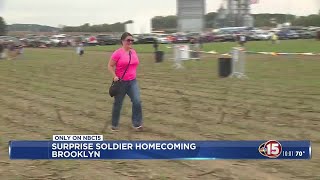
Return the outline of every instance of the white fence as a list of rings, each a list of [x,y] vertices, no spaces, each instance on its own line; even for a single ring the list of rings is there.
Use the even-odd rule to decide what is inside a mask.
[[[175,62],[175,67],[178,68],[183,68],[182,61],[198,59],[200,59],[199,52],[198,53],[199,47],[199,45],[197,44],[176,44],[174,45],[173,46],[173,58]]]
[[[244,49],[240,47],[234,47],[232,50],[232,66],[231,73],[230,77],[243,78],[247,78],[246,74],[245,73],[245,64],[246,54]]]

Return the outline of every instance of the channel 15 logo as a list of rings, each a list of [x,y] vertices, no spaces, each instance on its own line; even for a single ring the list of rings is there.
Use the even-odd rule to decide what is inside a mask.
[[[261,155],[265,156],[269,158],[276,158],[281,154],[282,150],[282,146],[278,141],[274,140],[270,140],[266,142],[261,144],[258,149]]]

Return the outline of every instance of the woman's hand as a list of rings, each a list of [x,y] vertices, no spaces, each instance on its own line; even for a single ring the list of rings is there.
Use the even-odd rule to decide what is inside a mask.
[[[116,81],[114,82],[119,81],[119,77],[115,76],[113,79],[113,81]]]

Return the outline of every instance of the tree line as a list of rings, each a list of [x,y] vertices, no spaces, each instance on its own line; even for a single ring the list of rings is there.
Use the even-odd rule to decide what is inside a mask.
[[[119,23],[110,24],[92,25],[91,25],[88,23],[84,24],[80,26],[67,26],[63,27],[61,31],[64,32],[121,32],[125,31],[125,24],[131,23],[134,22],[130,20],[123,23],[117,22]]]
[[[23,31],[40,32],[51,32],[58,31],[61,29],[49,26],[34,24],[11,24],[13,25],[9,25],[7,28],[8,31]]]

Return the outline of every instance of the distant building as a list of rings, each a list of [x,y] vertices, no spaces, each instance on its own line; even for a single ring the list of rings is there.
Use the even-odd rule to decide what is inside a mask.
[[[227,11],[223,6],[222,4],[220,8],[219,7],[217,14],[218,12],[215,22],[215,27],[225,27],[227,24],[226,20],[227,16]]]
[[[254,25],[254,20],[252,16],[251,15],[250,10],[251,0],[226,0],[226,10],[222,5],[218,11],[218,15],[215,21],[217,26],[220,27],[237,27],[242,26],[253,27]]]
[[[204,25],[205,5],[205,0],[177,0],[177,15],[178,21],[177,26],[178,24],[177,30],[181,32],[200,32],[204,30]]]

